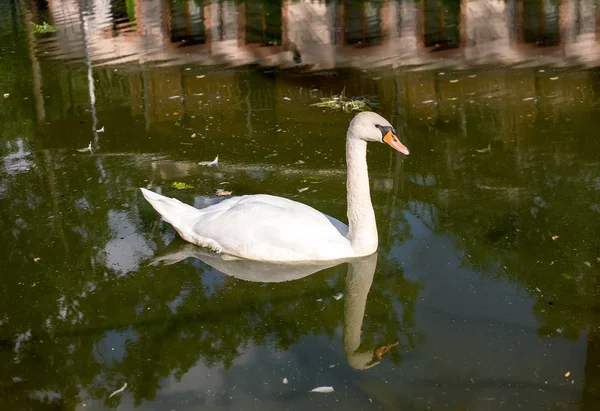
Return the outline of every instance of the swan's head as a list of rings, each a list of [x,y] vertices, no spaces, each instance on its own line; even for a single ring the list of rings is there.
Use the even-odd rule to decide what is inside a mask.
[[[354,117],[350,123],[348,131],[349,135],[354,138],[358,138],[368,142],[376,142],[385,143],[403,154],[408,155],[409,151],[405,145],[401,143],[393,126],[384,118],[377,113],[365,111],[358,114]]]

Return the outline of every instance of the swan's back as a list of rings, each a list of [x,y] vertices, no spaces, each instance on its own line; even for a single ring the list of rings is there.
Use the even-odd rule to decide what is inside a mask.
[[[311,261],[352,257],[352,249],[349,242],[345,237],[349,228],[338,220],[326,215],[307,205],[281,197],[259,194],[231,198],[203,210],[193,225],[193,231],[204,237],[213,239],[223,247],[223,251],[230,254],[260,261]]]

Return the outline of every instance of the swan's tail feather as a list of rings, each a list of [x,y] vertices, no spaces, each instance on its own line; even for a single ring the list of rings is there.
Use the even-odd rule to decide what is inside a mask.
[[[178,229],[183,221],[190,221],[190,219],[199,214],[199,210],[178,200],[161,195],[141,187],[140,189],[145,198],[151,205],[161,216],[164,220]]]

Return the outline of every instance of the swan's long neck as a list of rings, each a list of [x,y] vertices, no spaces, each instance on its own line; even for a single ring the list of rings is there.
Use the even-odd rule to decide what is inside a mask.
[[[349,229],[348,238],[354,250],[356,256],[363,256],[372,254],[376,251],[378,243],[378,236],[374,210],[371,202],[368,171],[367,164],[367,144],[364,140],[357,138],[351,134],[353,130],[349,130],[346,145],[347,177],[347,196],[348,208],[347,213],[349,224]]]

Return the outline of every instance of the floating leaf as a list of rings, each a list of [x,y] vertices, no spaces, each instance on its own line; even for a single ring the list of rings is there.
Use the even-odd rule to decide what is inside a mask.
[[[566,279],[571,279],[572,277],[572,276],[566,273],[563,273],[562,276]]]
[[[172,187],[176,188],[177,189],[189,189],[194,187],[190,185],[182,182],[174,182],[173,184],[172,182]]]

